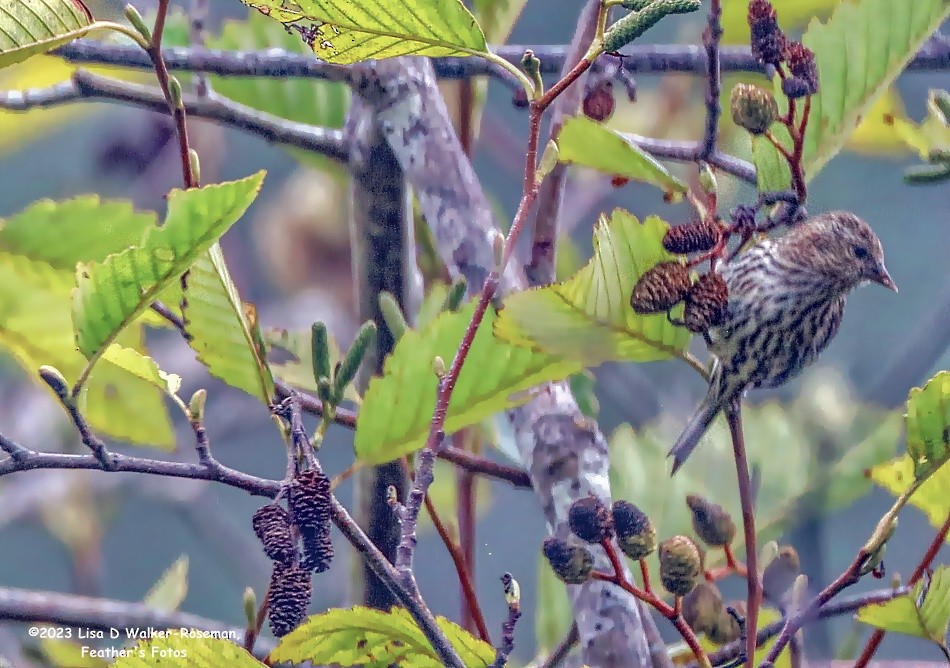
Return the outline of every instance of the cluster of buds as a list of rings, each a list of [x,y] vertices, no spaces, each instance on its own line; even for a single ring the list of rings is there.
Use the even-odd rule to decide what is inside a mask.
[[[788,39],[779,26],[775,9],[769,0],[750,0],[747,18],[750,28],[750,43],[753,54],[764,64],[778,68],[785,64],[788,68],[788,75],[783,77],[783,93],[791,99],[815,94],[818,90],[819,84],[818,72],[813,52],[802,44]]]
[[[270,627],[275,636],[280,637],[295,629],[305,618],[311,595],[311,572],[321,573],[328,569],[333,559],[333,547],[330,532],[331,495],[329,478],[320,470],[312,469],[302,473],[292,481],[289,490],[288,510],[275,501],[258,509],[253,515],[252,524],[255,533],[262,544],[266,555],[273,563],[268,602]]]
[[[656,529],[650,518],[634,504],[623,500],[615,501],[610,509],[595,496],[588,496],[575,502],[569,510],[568,521],[572,534],[585,543],[592,545],[602,544],[615,538],[620,549],[628,558],[635,560],[645,559],[657,549]],[[544,541],[543,552],[555,573],[563,581],[570,584],[578,584],[587,580],[593,571],[594,559],[589,546],[552,536]]]

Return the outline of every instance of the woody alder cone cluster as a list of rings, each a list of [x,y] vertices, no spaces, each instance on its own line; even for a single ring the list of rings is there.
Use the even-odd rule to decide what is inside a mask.
[[[320,469],[302,472],[291,484],[289,490],[289,511],[275,501],[258,509],[253,515],[252,524],[255,533],[263,545],[265,554],[274,562],[268,596],[269,624],[275,636],[280,637],[290,632],[305,619],[312,592],[311,572],[325,572],[332,562],[333,550],[330,532],[330,518],[331,500],[329,479]],[[302,556],[297,545],[298,534],[302,544]]]

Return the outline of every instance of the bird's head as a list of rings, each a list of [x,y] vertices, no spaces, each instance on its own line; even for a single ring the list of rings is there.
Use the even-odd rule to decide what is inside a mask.
[[[898,288],[885,267],[882,243],[867,223],[853,213],[842,211],[834,211],[819,215],[795,227],[787,236],[793,247],[797,261],[829,278],[844,292],[867,282],[877,283],[896,292]]]

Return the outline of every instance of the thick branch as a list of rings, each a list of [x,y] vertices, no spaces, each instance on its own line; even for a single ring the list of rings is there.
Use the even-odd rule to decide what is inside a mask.
[[[212,91],[206,97],[182,96],[188,116],[217,121],[257,136],[271,143],[287,145],[319,153],[338,161],[345,161],[348,153],[342,132],[290,121],[255,110],[216,94]],[[0,108],[15,111],[27,111],[34,108],[52,107],[75,102],[108,101],[148,109],[167,114],[168,106],[162,93],[156,88],[121,81],[78,70],[70,80],[46,88],[0,92]]]

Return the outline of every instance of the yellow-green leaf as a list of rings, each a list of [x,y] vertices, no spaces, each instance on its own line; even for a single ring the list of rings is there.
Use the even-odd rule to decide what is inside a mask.
[[[188,590],[188,576],[189,560],[187,556],[182,555],[165,571],[159,579],[146,594],[143,602],[150,607],[165,612],[172,612],[177,610],[184,601]]]
[[[255,198],[263,180],[263,171],[246,179],[183,191],[174,189],[168,196],[168,212],[164,225],[151,230],[141,245],[110,256],[100,263],[80,263],[77,267],[77,286],[73,294],[73,320],[78,348],[93,364],[122,329],[140,314],[229,228],[244,212]]]
[[[118,344],[112,344],[103,355],[103,360],[107,361],[135,376],[152,384],[168,394],[177,394],[181,386],[181,377],[175,374],[170,374],[161,370],[156,361],[132,348],[124,347]]]
[[[365,463],[378,463],[392,460],[416,450],[424,444],[436,398],[437,380],[433,370],[433,359],[440,355],[448,367],[474,313],[475,303],[471,302],[455,312],[443,312],[423,329],[406,331],[385,363],[383,375],[372,379],[364,396],[357,424],[354,444],[358,458]],[[445,433],[449,434],[476,423],[496,412],[524,403],[529,398],[524,391],[543,382],[562,379],[579,370],[579,363],[503,342],[491,335],[496,316],[493,309],[489,308],[472,344],[467,360],[462,369],[448,408]]]
[[[361,606],[348,609],[335,609],[313,616],[292,632],[284,637],[268,657],[271,663],[288,662],[298,663],[308,661],[314,664],[333,664],[343,666],[383,666],[395,664],[409,668],[437,668],[443,665],[438,656],[406,609],[395,607],[389,613]],[[468,668],[488,667],[495,660],[495,651],[492,646],[473,636],[456,624],[442,617],[435,620]]]
[[[910,497],[909,503],[924,512],[932,525],[939,528],[950,514],[950,496],[947,492],[950,487],[950,463],[945,463],[928,477]],[[895,496],[900,496],[915,482],[915,467],[912,459],[908,454],[896,459],[874,466],[868,474],[872,481],[891,492]]]
[[[0,223],[0,248],[9,252],[45,262],[57,269],[73,271],[78,262],[102,261],[109,255],[141,243],[146,234],[157,224],[154,212],[136,212],[129,201],[103,201],[96,195],[84,195],[64,201],[40,200],[21,212]]]
[[[432,57],[473,55],[486,52],[485,38],[477,22],[460,0],[442,0],[435,2],[424,0],[366,0],[356,3],[345,0],[299,0],[292,4],[277,0],[242,0],[245,4],[282,23],[288,30],[296,32],[313,50],[320,59],[332,63],[349,64],[370,59],[380,59],[406,55],[416,55]]]
[[[617,208],[609,220],[603,215],[594,229],[594,256],[584,268],[568,281],[508,295],[495,326],[495,335],[504,341],[571,358],[590,366],[613,360],[650,361],[682,356],[691,335],[686,329],[672,325],[665,314],[643,316],[634,312],[629,303],[630,294],[639,277],[659,262],[677,259],[662,247],[662,239],[669,226],[654,215],[642,222],[628,212]],[[673,318],[681,316],[682,306],[673,310]]]
[[[857,614],[858,620],[881,629],[930,640],[945,648],[947,635],[950,624],[950,567],[944,565],[937,568],[929,578],[925,576],[914,587],[910,593],[882,604],[869,605],[860,609]]]
[[[585,117],[574,117],[566,121],[557,139],[560,162],[592,168],[608,174],[620,176],[654,185],[675,196],[681,196],[687,189],[684,183],[671,175],[663,165],[638,146],[633,136],[609,129]]]
[[[112,664],[114,668],[151,668],[158,666],[165,668],[188,668],[220,666],[231,668],[260,668],[262,663],[231,639],[208,637],[200,630],[190,630],[190,635],[184,636],[177,630],[170,630],[165,635],[125,648],[123,656]]]
[[[950,14],[950,4],[945,0],[916,0],[912,2],[894,2],[890,0],[861,0],[840,3],[827,23],[812,21],[802,40],[804,44],[814,51],[820,75],[820,90],[812,99],[809,123],[805,138],[803,160],[807,179],[813,178],[828,161],[838,153],[869,108],[890,86],[919,48]],[[756,166],[772,164],[775,150],[763,145],[754,157]],[[772,190],[787,188],[787,182]],[[776,80],[776,90],[781,88]]]
[[[16,0],[0,3],[0,68],[24,61],[32,56],[44,53],[84,35],[101,26],[94,22],[91,13],[80,0]]]
[[[12,355],[31,379],[37,380],[36,371],[43,364],[55,365],[69,380],[77,378],[87,361],[77,350],[71,331],[70,293],[73,280],[72,272],[58,271],[43,262],[0,252],[0,346]],[[169,448],[174,445],[174,437],[162,392],[149,382],[142,380],[110,362],[105,362],[94,370],[79,399],[80,408],[89,422],[98,432],[118,439]],[[144,352],[141,328],[131,326],[116,339],[124,347]]]
[[[40,642],[40,648],[49,666],[53,668],[107,668],[110,664],[106,659],[89,656],[89,645],[82,645],[77,642],[47,638],[43,638]]]
[[[186,331],[189,336],[189,345],[197,352],[198,358],[208,369],[211,374],[259,399],[267,406],[274,398],[274,382],[264,351],[260,345],[259,325],[248,317],[245,306],[230,276],[219,244],[214,243],[208,252],[196,261],[190,270],[184,295],[185,301],[184,313]]]
[[[906,409],[907,453],[915,461],[915,475],[921,477],[950,460],[950,371],[941,371],[921,388],[914,388],[909,391]]]

